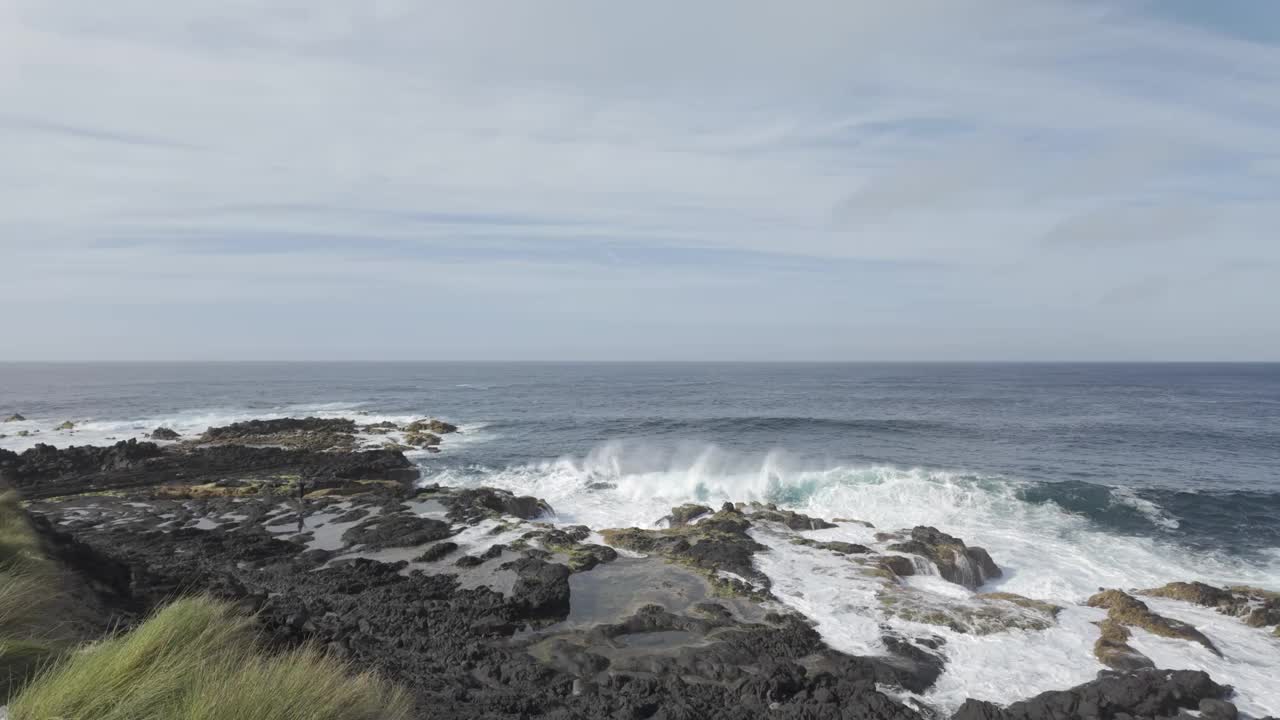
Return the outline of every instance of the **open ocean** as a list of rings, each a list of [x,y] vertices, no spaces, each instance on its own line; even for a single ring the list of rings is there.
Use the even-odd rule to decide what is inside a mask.
[[[439,455],[414,454],[427,482],[498,486],[544,498],[556,508],[560,521],[602,526],[653,525],[673,504],[761,499],[823,517],[855,517],[889,529],[926,523],[988,549],[1007,574],[991,588],[1062,602],[1079,602],[1100,587],[1150,587],[1174,580],[1245,583],[1280,591],[1280,364],[789,364],[471,363],[463,364],[227,363],[223,364],[0,364],[0,417],[21,412],[27,421],[0,424],[0,447],[19,450],[34,444],[100,444],[143,435],[161,424],[186,434],[252,417],[367,415],[371,420],[439,417],[461,425],[463,432],[447,438]],[[1097,668],[1077,667],[1097,634],[1085,612],[1071,611],[1049,632],[947,638],[953,658],[933,700],[974,695],[1010,700],[1091,679]],[[879,633],[867,628],[856,588],[793,545],[756,556],[783,601],[810,616],[833,647],[871,653]],[[1220,680],[1255,689],[1256,711],[1280,712],[1280,646],[1260,634],[1252,658],[1170,657],[1173,647],[1140,647],[1151,657],[1203,668]],[[1238,621],[1210,614],[1192,620],[1232,634]],[[78,424],[73,432],[52,430],[66,419]]]

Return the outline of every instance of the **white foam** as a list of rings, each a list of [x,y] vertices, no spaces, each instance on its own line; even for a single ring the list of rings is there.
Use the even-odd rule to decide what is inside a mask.
[[[442,472],[426,479],[451,484],[486,484],[544,498],[557,509],[557,521],[586,524],[594,528],[627,526],[654,527],[672,506],[687,502],[764,501],[823,518],[844,517],[870,521],[877,529],[844,522],[838,528],[803,533],[812,539],[874,544],[874,533],[926,524],[988,549],[1006,575],[981,589],[1012,592],[1064,606],[1056,625],[1044,631],[1010,630],[980,637],[884,617],[875,593],[881,581],[862,572],[856,563],[827,551],[793,544],[785,534],[757,528],[752,533],[771,550],[756,556],[757,567],[769,577],[780,600],[811,618],[826,641],[837,649],[856,654],[881,653],[880,626],[884,622],[909,634],[931,633],[946,638],[947,670],[924,699],[947,711],[969,696],[1004,703],[1091,680],[1102,667],[1092,653],[1101,611],[1079,605],[1101,587],[1155,587],[1171,581],[1195,579],[1216,584],[1247,584],[1280,590],[1280,550],[1255,563],[1211,553],[1192,553],[1152,538],[1112,534],[1051,502],[1031,503],[1020,499],[1016,481],[889,466],[810,466],[778,452],[750,456],[727,453],[713,447],[654,449],[631,443],[607,443],[583,458],[566,458],[496,471]],[[962,599],[969,591],[935,577],[911,579],[911,586],[943,602]],[[1112,496],[1168,528],[1175,521],[1157,506],[1122,490]],[[1220,682],[1232,682],[1239,667],[1219,667]],[[1257,666],[1280,674],[1280,654]],[[614,490],[587,490],[591,483],[612,483]],[[1241,652],[1261,650],[1246,643]]]
[[[1110,494],[1113,502],[1127,506],[1137,511],[1149,520],[1154,525],[1171,530],[1176,529],[1181,525],[1176,519],[1169,516],[1160,506],[1153,502],[1137,496],[1133,489],[1125,487],[1118,487],[1110,489]]]
[[[962,634],[934,626],[926,626],[948,641],[943,649],[947,659],[946,671],[925,696],[927,702],[951,712],[969,697],[1003,704],[1031,697],[1044,691],[1068,688],[1094,679],[1098,671],[1105,669],[1093,656],[1093,645],[1100,633],[1094,622],[1104,617],[1102,611],[1080,606],[1068,606],[1059,614],[1056,625],[1044,631],[1014,630],[988,635]]]
[[[1176,639],[1159,637],[1135,628],[1129,645],[1148,656],[1159,668],[1204,670],[1217,681],[1235,686],[1237,693],[1233,700],[1242,712],[1255,717],[1280,716],[1280,638],[1271,634],[1270,629],[1252,628],[1243,623],[1240,619],[1220,614],[1214,610],[1174,600],[1143,597],[1143,601],[1156,613],[1194,625],[1214,642],[1224,657],[1218,657],[1199,644]]]
[[[179,433],[182,440],[194,438],[209,428],[256,419],[276,419],[293,417],[344,418],[353,419],[360,425],[389,422],[403,425],[432,415],[428,412],[385,414],[366,409],[364,403],[312,403],[280,406],[268,409],[254,409],[239,407],[206,408],[128,418],[28,417],[25,421],[0,423],[0,447],[20,452],[41,443],[62,447],[73,445],[109,445],[122,440],[149,440],[150,433],[158,427],[166,427]],[[498,436],[484,432],[485,422],[459,426],[462,432],[450,435],[442,447],[471,445],[491,441]],[[361,436],[368,446],[377,447],[386,439],[400,439],[400,434]],[[72,430],[56,430],[57,426],[68,420],[76,424]],[[24,430],[31,434],[21,438],[17,433]],[[170,444],[176,441],[155,441],[161,444]]]

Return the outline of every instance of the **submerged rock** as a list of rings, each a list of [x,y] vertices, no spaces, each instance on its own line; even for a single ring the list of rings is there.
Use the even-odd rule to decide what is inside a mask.
[[[1264,627],[1276,625],[1280,633],[1280,593],[1273,592],[1247,586],[1236,586],[1220,588],[1198,582],[1172,582],[1161,587],[1138,591],[1139,595],[1172,599],[1212,608],[1225,615],[1238,617],[1251,627]]]
[[[1102,663],[1114,668],[1124,670],[1152,666],[1151,661],[1127,644],[1130,638],[1129,627],[1138,627],[1159,636],[1196,642],[1221,658],[1221,653],[1207,637],[1192,625],[1161,616],[1151,611],[1146,604],[1119,590],[1106,590],[1089,598],[1087,605],[1108,610],[1107,618],[1098,625],[1102,631],[1100,638],[1095,644],[1095,654]]]
[[[816,541],[809,538],[798,537],[791,540],[792,543],[829,551],[839,555],[862,554],[866,554],[872,552],[870,548],[860,544],[838,541]]]
[[[76,424],[71,421],[65,421],[54,428],[57,430],[71,430],[75,428]]]
[[[899,584],[888,584],[878,594],[882,609],[887,616],[908,621],[948,628],[955,632],[976,635],[986,635],[1013,630],[1045,630],[1054,625],[1061,607],[1010,593],[998,593],[982,594],[963,599],[944,598]]]

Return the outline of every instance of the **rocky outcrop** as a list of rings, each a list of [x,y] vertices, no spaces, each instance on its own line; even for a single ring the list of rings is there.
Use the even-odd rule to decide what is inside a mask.
[[[889,550],[919,555],[929,559],[937,568],[939,574],[945,579],[975,590],[990,579],[1001,577],[1002,572],[985,549],[975,546],[969,547],[961,540],[931,527],[919,526],[912,529],[908,540],[887,546]]]
[[[24,416],[18,413],[14,413],[5,418],[3,422],[19,422],[27,420]]]
[[[859,544],[840,541],[818,541],[808,538],[799,537],[791,539],[793,543],[824,550],[841,555],[863,554],[872,553],[871,549],[863,545]]]
[[[708,573],[713,582],[723,585],[726,590],[735,590],[749,594],[755,589],[751,586],[723,575],[727,572],[749,581],[757,587],[768,589],[769,579],[753,566],[753,553],[767,549],[747,534],[752,522],[740,511],[728,503],[719,511],[693,525],[661,529],[622,528],[601,530],[601,534],[609,545],[647,554],[654,554]]]
[[[1014,630],[1044,630],[1053,626],[1062,607],[1010,593],[979,594],[967,599],[942,599],[910,587],[888,583],[877,595],[885,615],[903,620],[947,628],[958,633],[986,635]]]
[[[442,442],[442,438],[438,435],[430,432],[414,430],[406,432],[404,436],[404,442],[408,445],[413,447],[426,448],[437,446]]]
[[[180,439],[180,434],[172,429],[165,427],[158,427],[150,433],[150,438],[154,440],[170,441]]]
[[[686,525],[695,519],[712,513],[712,509],[704,505],[696,504],[685,504],[671,509],[671,514],[662,519],[667,521],[670,526],[681,526]]]
[[[347,529],[342,536],[342,540],[348,545],[360,545],[367,549],[372,550],[390,547],[412,547],[447,538],[453,534],[449,523],[434,519],[407,514],[392,514],[379,516]]]
[[[459,428],[455,425],[436,419],[423,420],[415,421],[406,426],[404,430],[409,433],[429,433],[437,435],[443,435],[458,432]]]
[[[208,428],[200,439],[205,442],[250,441],[267,436],[298,433],[328,433],[355,434],[356,424],[354,420],[341,418],[329,419],[308,417],[306,418],[256,419],[223,426]]]
[[[1220,588],[1198,582],[1172,582],[1158,588],[1142,590],[1137,593],[1146,596],[1173,599],[1215,609],[1222,614],[1239,618],[1249,626],[1261,628],[1277,624],[1276,632],[1280,634],[1280,593],[1273,592],[1247,586],[1236,586]]]
[[[554,513],[553,509],[541,499],[530,496],[518,496],[508,491],[490,488],[460,489],[445,489],[438,485],[432,485],[419,490],[419,495],[430,495],[435,497],[449,509],[448,515],[453,521],[474,523],[483,518],[507,515],[528,520]]]
[[[1152,667],[1151,661],[1128,644],[1131,634],[1128,628],[1137,627],[1159,636],[1185,640],[1200,644],[1220,658],[1221,654],[1211,641],[1194,626],[1153,613],[1146,604],[1119,590],[1106,590],[1089,598],[1087,605],[1108,610],[1107,618],[1099,623],[1101,634],[1095,645],[1095,654],[1101,663],[1118,670],[1129,670]]]
[[[970,699],[965,702],[953,716],[951,720],[1060,720],[1066,718],[1095,718],[1099,720],[1129,720],[1133,718],[1176,718],[1185,710],[1199,711],[1206,700],[1205,707],[1216,713],[1225,712],[1230,704],[1223,701],[1230,689],[1216,683],[1203,671],[1161,671],[1149,670],[1100,679],[1068,690],[1047,692],[1025,701],[1017,702],[1003,708],[988,702]]]
[[[317,451],[351,449],[355,446],[355,434],[357,427],[354,420],[340,418],[326,419],[310,417],[244,421],[225,426],[208,428],[195,442],[206,445],[223,445],[230,444],[304,449]]]
[[[583,542],[592,532],[585,526],[570,526],[568,527],[550,527],[525,533],[517,543],[520,548],[536,545],[540,548],[563,558],[564,562],[572,572],[582,572],[590,570],[602,563],[611,562],[619,557],[615,549],[607,546]]]
[[[399,481],[415,479],[418,473],[402,453],[384,450],[328,452],[228,444],[205,447],[159,446],[154,443],[129,440],[106,447],[73,446],[59,449],[42,443],[20,454],[0,449],[0,479],[17,488],[29,499],[153,485],[207,483],[215,480],[264,479],[277,484],[289,484],[301,479],[313,489],[357,480],[384,479]]]
[[[65,421],[58,425],[53,429],[58,430],[73,430],[77,425],[72,421]]]
[[[834,528],[838,526],[820,518],[816,518],[792,511],[786,510],[780,510],[775,504],[745,503],[738,503],[736,508],[755,521],[778,523],[796,531],[814,530]]]

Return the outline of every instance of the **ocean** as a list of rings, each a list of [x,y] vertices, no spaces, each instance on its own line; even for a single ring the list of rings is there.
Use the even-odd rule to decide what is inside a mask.
[[[1054,629],[975,636],[936,630],[946,637],[950,663],[928,701],[948,707],[971,695],[1005,702],[1091,679],[1099,667],[1089,663],[1098,611],[1075,605],[1101,587],[1140,588],[1177,580],[1251,584],[1280,592],[1280,364],[783,364],[667,363],[220,363],[216,364],[0,364],[0,417],[20,412],[27,420],[0,424],[0,447],[19,450],[36,444],[100,444],[143,435],[161,424],[191,436],[207,427],[255,417],[347,416],[398,421],[437,416],[462,426],[437,455],[410,454],[422,466],[424,482],[496,486],[545,498],[557,511],[556,521],[602,527],[655,524],[673,504],[763,500],[813,515],[862,519],[886,530],[928,524],[988,549],[1006,576],[983,590],[1004,590],[1067,605]],[[756,557],[781,601],[810,617],[833,647],[855,653],[877,652],[881,622],[864,579],[806,547],[780,542]],[[1158,610],[1232,638],[1233,651],[1220,659],[1176,641],[1139,635],[1133,645],[1163,665],[1197,667],[1250,692],[1253,713],[1280,713],[1280,641],[1207,610],[1152,601]],[[821,536],[856,541],[859,530],[843,526]],[[52,429],[67,419],[77,424],[72,432]]]

